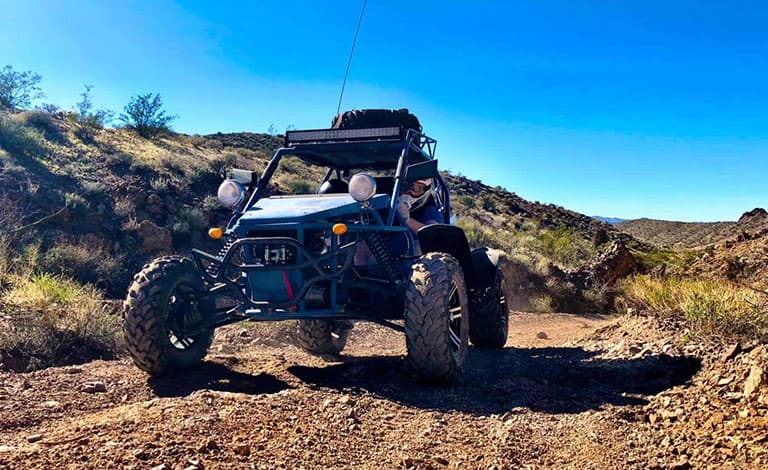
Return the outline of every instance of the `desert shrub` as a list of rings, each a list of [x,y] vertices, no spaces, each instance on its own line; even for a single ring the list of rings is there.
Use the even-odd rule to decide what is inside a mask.
[[[650,250],[638,250],[633,252],[643,272],[652,272],[679,273],[682,266],[680,252],[658,248],[654,248]]]
[[[77,110],[77,121],[80,125],[76,132],[79,138],[83,140],[88,141],[93,139],[97,130],[101,129],[111,121],[114,115],[112,111],[103,109],[95,110],[91,96],[92,85],[84,85],[85,90],[81,95],[81,100],[75,106]]]
[[[219,210],[223,208],[223,207],[217,196],[211,195],[206,196],[203,200],[201,206],[202,210],[206,212],[214,212]]]
[[[86,181],[82,183],[82,188],[87,197],[92,198],[101,198],[106,196],[108,189],[103,183],[95,181]]]
[[[293,156],[289,156],[281,159],[280,164],[280,168],[285,171],[292,174],[297,174],[301,168],[307,166],[298,158]]]
[[[83,241],[65,238],[59,239],[57,243],[41,254],[38,265],[41,270],[75,279],[82,283],[89,283],[107,287],[111,286],[122,281],[126,274],[123,265],[123,257],[112,255],[105,242],[93,236],[88,236]]]
[[[169,190],[172,186],[170,179],[166,177],[159,176],[151,179],[150,182],[150,186],[154,191],[159,192],[163,192]]]
[[[129,171],[139,176],[149,176],[155,172],[153,167],[147,162],[139,159],[135,159],[130,163]]]
[[[160,167],[168,170],[173,173],[180,175],[184,173],[183,169],[179,161],[179,156],[171,152],[167,152],[160,157],[158,161]]]
[[[183,243],[193,241],[204,234],[208,224],[208,215],[202,210],[196,207],[183,207],[174,215],[171,226],[175,242]]]
[[[553,300],[550,295],[544,294],[540,294],[534,296],[529,299],[527,304],[523,310],[534,313],[549,313],[554,312],[553,304]]]
[[[728,279],[734,280],[743,275],[746,267],[746,263],[744,259],[740,256],[729,256],[724,259],[725,270],[725,274]]]
[[[60,111],[61,111],[61,109],[58,105],[51,103],[41,103],[36,109],[46,112],[50,114],[54,114]]]
[[[493,196],[487,194],[480,197],[480,206],[485,210],[491,212],[495,212],[497,203]]]
[[[130,197],[126,196],[116,196],[114,203],[114,212],[118,217],[125,218],[135,214],[136,208],[133,201]]]
[[[124,113],[120,115],[120,120],[125,123],[126,127],[133,130],[142,137],[149,139],[155,138],[167,133],[170,131],[170,123],[178,116],[172,115],[168,115],[162,108],[162,100],[159,94],[147,93],[149,94],[134,96],[124,108]]]
[[[37,110],[35,111],[28,111],[21,114],[20,116],[26,124],[46,133],[57,131],[52,117],[48,112]]]
[[[461,219],[457,221],[457,226],[463,229],[471,248],[485,247],[487,246],[498,247],[497,241],[493,233],[484,227],[479,223],[471,219]]]
[[[13,70],[12,66],[7,65],[0,70],[0,108],[12,110],[30,107],[31,101],[44,96],[39,86],[42,77],[38,74],[28,71],[20,72]]]
[[[238,156],[233,153],[224,153],[209,161],[208,166],[208,170],[219,178],[223,179],[227,177],[229,171],[237,165]]]
[[[471,196],[467,195],[463,195],[458,197],[457,201],[459,205],[467,209],[474,208],[476,203],[475,199]]]
[[[575,267],[580,265],[591,257],[593,253],[593,247],[576,233],[574,229],[562,225],[554,230],[542,230],[538,235],[541,253],[555,262],[565,267]]]
[[[302,179],[290,179],[287,184],[289,192],[293,194],[309,194],[313,192],[312,187],[310,183]]]
[[[751,340],[768,341],[768,304],[765,294],[757,291],[726,282],[668,277],[663,278],[646,275],[638,275],[621,282],[620,286],[621,290],[620,305],[634,307],[662,316],[683,318],[688,321],[694,334]]]
[[[105,314],[102,293],[91,285],[82,286],[69,278],[45,274],[38,274],[22,280],[2,296],[9,317],[4,328],[0,329],[0,353],[6,363],[13,362],[17,364],[17,370],[31,370],[49,366],[78,363],[98,358],[114,358],[122,348],[122,337],[119,316]]]
[[[37,130],[30,126],[25,125],[11,118],[0,116],[0,148],[2,148],[12,155],[18,156],[22,155],[31,156],[37,156],[43,153],[45,148],[42,135]]]
[[[117,153],[104,154],[105,162],[110,168],[117,169],[129,169],[134,162],[134,158],[131,154],[123,152],[115,152]]]
[[[77,193],[64,193],[64,199],[65,205],[74,213],[80,214],[84,214],[88,212],[91,208],[90,204],[84,197]]]

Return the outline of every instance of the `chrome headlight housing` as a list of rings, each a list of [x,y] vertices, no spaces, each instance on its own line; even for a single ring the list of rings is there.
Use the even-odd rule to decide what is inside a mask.
[[[245,190],[242,184],[237,181],[231,179],[227,179],[222,182],[218,189],[217,195],[219,200],[225,207],[231,208],[240,204],[245,198]]]
[[[365,202],[372,198],[376,192],[376,180],[370,175],[366,173],[360,173],[353,175],[349,182],[349,193],[357,202]]]

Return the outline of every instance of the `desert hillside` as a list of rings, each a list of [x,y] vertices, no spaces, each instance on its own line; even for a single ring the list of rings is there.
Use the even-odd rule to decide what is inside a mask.
[[[672,248],[696,248],[724,241],[757,237],[768,234],[768,212],[761,208],[757,208],[743,214],[737,222],[712,222],[706,223],[665,221],[644,218],[619,223],[615,225],[617,229],[627,233],[638,239],[658,246]]]

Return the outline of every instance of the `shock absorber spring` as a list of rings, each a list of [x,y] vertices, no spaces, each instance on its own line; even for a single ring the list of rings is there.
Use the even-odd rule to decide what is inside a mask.
[[[373,232],[368,235],[366,241],[371,251],[389,280],[395,285],[401,285],[400,277],[398,273],[398,269],[390,251],[386,246],[381,233]]]

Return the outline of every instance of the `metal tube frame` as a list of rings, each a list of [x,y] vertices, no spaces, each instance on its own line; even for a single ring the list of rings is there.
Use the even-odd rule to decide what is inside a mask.
[[[330,230],[331,224],[314,224],[288,223],[259,225],[259,230],[296,230],[298,238],[282,237],[252,237],[240,238],[231,243],[227,252],[222,258],[199,250],[193,250],[193,258],[204,279],[213,286],[209,291],[209,295],[218,295],[221,290],[232,294],[241,304],[217,312],[215,327],[242,320],[269,321],[296,319],[357,319],[371,321],[402,331],[402,327],[385,319],[360,312],[346,312],[343,306],[337,305],[338,291],[337,281],[346,273],[352,273],[353,279],[348,280],[355,285],[377,291],[386,295],[396,295],[398,287],[385,280],[368,280],[359,275],[353,266],[354,250],[364,232],[374,231],[406,234],[408,242],[407,258],[415,245],[415,237],[399,217],[396,208],[412,150],[433,160],[437,141],[409,128],[403,141],[403,146],[397,164],[393,189],[386,221],[374,210],[368,207],[365,203],[361,204],[361,220],[363,224],[348,225],[348,233],[358,235],[355,239],[339,246],[340,236],[331,236],[332,246],[328,253],[317,255],[310,253],[304,245],[304,231],[313,229]],[[250,287],[226,277],[226,267],[235,268],[243,273],[279,271],[300,271],[311,267],[317,274],[307,280],[302,280],[302,287],[294,297],[284,302],[259,301],[250,292]],[[232,260],[234,254],[251,246],[265,242],[289,245],[296,250],[297,263],[289,265],[266,266],[257,264],[237,263]],[[295,151],[297,147],[283,147],[276,151],[246,202],[235,209],[227,227],[230,231],[243,214],[252,208],[257,201],[263,197],[268,185],[283,156]],[[321,282],[330,282],[329,308],[307,309],[304,301],[309,288]],[[341,256],[344,261],[340,266],[334,262],[328,272],[321,264]],[[330,178],[334,169],[329,169],[323,180]],[[216,266],[215,274],[211,274],[206,267]],[[401,226],[394,225],[396,215]],[[444,186],[439,174],[435,177]],[[373,220],[373,224],[368,223],[369,218]]]

